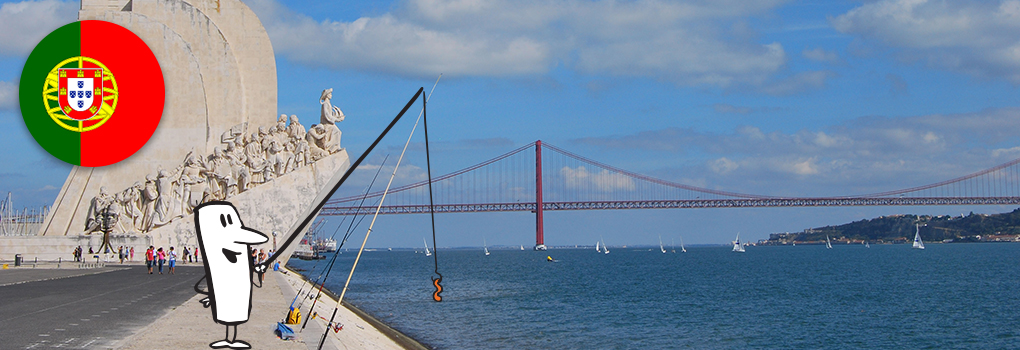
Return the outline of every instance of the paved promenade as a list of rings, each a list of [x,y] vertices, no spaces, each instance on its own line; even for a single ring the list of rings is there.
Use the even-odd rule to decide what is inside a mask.
[[[28,269],[0,270],[0,338],[5,349],[79,348],[90,349],[209,349],[208,344],[224,337],[225,327],[214,322],[210,310],[197,301],[205,296],[194,293],[192,286],[205,273],[201,265],[178,266],[176,275],[147,275],[143,266],[111,267],[90,270]],[[298,289],[308,290],[300,276],[286,270],[267,273],[263,288],[254,288],[251,318],[247,323],[238,326],[238,339],[247,341],[256,349],[316,349],[327,322],[316,317],[302,332],[300,325],[294,327],[297,339],[285,341],[276,337],[273,332],[276,323],[284,318]],[[363,318],[342,307],[336,317],[344,327],[339,332],[331,331],[322,349],[425,349],[421,345],[367,316]],[[318,313],[328,318],[337,302],[324,294],[317,306]],[[302,314],[306,317],[311,300],[304,303]]]

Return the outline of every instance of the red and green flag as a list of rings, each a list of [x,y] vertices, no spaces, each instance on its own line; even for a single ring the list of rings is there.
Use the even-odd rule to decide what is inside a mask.
[[[160,66],[150,49],[139,37],[124,27],[106,21],[86,20],[65,25],[48,34],[33,50],[24,66],[19,87],[20,108],[27,127],[38,143],[50,154],[70,164],[91,167],[98,167],[116,163],[131,156],[149,140],[159,123],[164,108],[165,86]]]

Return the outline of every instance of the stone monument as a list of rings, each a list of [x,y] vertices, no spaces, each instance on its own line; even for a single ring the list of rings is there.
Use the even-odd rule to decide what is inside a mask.
[[[340,130],[335,124],[345,118],[342,112],[331,104],[332,89],[325,90],[320,98],[324,110],[319,124],[306,131],[296,116],[277,115],[277,76],[274,53],[267,33],[255,14],[239,0],[82,0],[78,20],[101,20],[116,23],[134,32],[152,49],[165,76],[166,104],[160,124],[146,145],[133,156],[117,164],[99,168],[73,167],[37,236],[43,242],[0,242],[6,253],[25,253],[43,258],[69,255],[74,246],[98,247],[104,230],[112,235],[112,246],[130,246],[140,253],[148,246],[186,246],[192,249],[197,246],[191,212],[196,205],[211,200],[227,200],[234,203],[246,225],[264,232],[285,234],[332,175],[349,167],[349,157],[340,145]],[[273,236],[261,249],[273,250]]]

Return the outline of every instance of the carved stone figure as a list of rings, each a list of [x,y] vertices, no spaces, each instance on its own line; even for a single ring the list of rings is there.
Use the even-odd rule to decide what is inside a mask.
[[[290,115],[290,124],[287,128],[289,136],[296,141],[304,140],[306,132],[305,128],[299,121],[298,117],[295,115]]]
[[[99,195],[95,197],[91,200],[90,205],[87,212],[87,216],[85,228],[85,233],[90,233],[101,229],[102,217],[103,212],[109,205],[113,199],[107,192],[105,187],[101,187],[99,191]]]
[[[246,159],[242,146],[235,146],[235,144],[241,145],[242,140],[239,139],[235,142],[228,143],[226,154],[227,160],[228,158],[232,178],[236,181],[235,192],[230,194],[232,195],[243,192],[248,188],[248,184],[250,180],[250,174],[245,163]]]
[[[323,91],[320,97],[320,104],[322,105],[321,112],[320,124],[329,125],[335,125],[336,122],[344,121],[345,116],[341,110],[337,107],[333,106],[331,102],[333,88],[328,88]]]
[[[192,213],[193,209],[204,201],[203,197],[205,193],[206,185],[202,175],[205,170],[198,157],[194,155],[190,155],[187,159],[185,165],[182,175],[181,180],[183,187],[181,202],[185,212],[189,215]]]
[[[143,214],[143,219],[142,226],[144,231],[148,231],[151,229],[155,214],[155,202],[158,198],[159,194],[156,182],[156,177],[150,174],[146,176],[146,181],[142,190],[143,200],[143,206],[142,210]]]
[[[170,221],[173,217],[173,205],[172,184],[167,171],[165,170],[159,170],[158,176],[156,180],[156,187],[159,194],[154,208],[155,216],[149,229],[164,225]]]
[[[262,174],[266,164],[265,155],[261,143],[261,139],[258,133],[252,133],[251,137],[248,143],[245,147],[246,162],[248,166],[251,177],[251,182],[256,184],[263,183],[265,180]]]
[[[143,186],[141,182],[135,182],[133,186],[129,187],[122,192],[122,200],[121,202],[124,209],[124,215],[128,222],[124,224],[130,232],[141,232],[142,212],[140,208],[142,195]]]

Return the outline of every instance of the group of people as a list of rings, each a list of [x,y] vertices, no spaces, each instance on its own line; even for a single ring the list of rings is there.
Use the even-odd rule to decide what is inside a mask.
[[[175,248],[171,247],[166,251],[161,247],[155,250],[153,246],[149,246],[145,254],[147,270],[148,274],[153,274],[156,267],[158,274],[163,274],[164,265],[167,265],[169,274],[174,274],[177,261],[180,256],[181,263],[193,262],[198,261],[198,257],[199,251],[197,247],[192,251],[185,247],[183,251],[183,255],[179,255]]]
[[[259,250],[252,249],[250,258],[253,265],[261,264],[265,262],[272,256],[274,252],[272,249],[267,253],[265,249],[257,249]],[[260,283],[263,281],[263,275],[258,273],[258,276]]]
[[[256,130],[248,130],[247,124],[238,125],[221,134],[222,145],[215,147],[211,155],[189,153],[182,164],[172,171],[160,168],[153,174],[147,175],[144,182],[140,181],[120,192],[112,193],[101,187],[97,196],[91,199],[85,223],[85,232],[148,232],[177,218],[190,215],[195,207],[204,202],[225,199],[340,151],[341,132],[336,124],[345,118],[343,112],[331,104],[332,89],[326,89],[321,96],[322,112],[319,124],[313,124],[307,131],[295,115],[281,115],[276,124],[269,127],[261,126]]]

